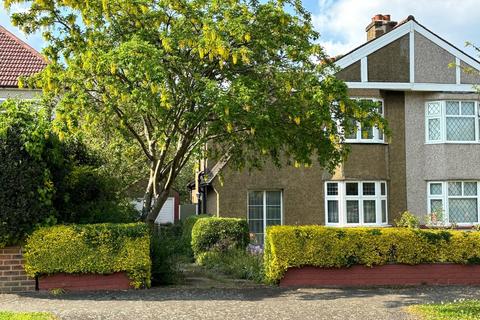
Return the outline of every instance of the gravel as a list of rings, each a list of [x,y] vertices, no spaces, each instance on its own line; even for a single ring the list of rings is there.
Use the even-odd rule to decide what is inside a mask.
[[[68,293],[57,296],[46,293],[5,294],[0,296],[0,310],[15,311],[48,311],[54,313],[61,319],[113,319],[117,320],[130,319],[260,319],[326,319],[330,320],[343,319],[360,319],[364,320],[387,319],[414,319],[403,310],[409,305],[418,303],[448,301],[463,298],[480,298],[480,287],[433,287],[423,286],[414,288],[325,289],[304,288],[296,289],[288,289],[273,287],[239,288],[188,288],[168,287],[137,291],[82,293]]]

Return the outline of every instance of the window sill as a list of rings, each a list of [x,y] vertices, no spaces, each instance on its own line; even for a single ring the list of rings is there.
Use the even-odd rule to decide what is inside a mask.
[[[373,141],[346,141],[343,143],[348,144],[373,144],[384,145],[388,145],[388,143],[387,142]]]
[[[445,141],[441,142],[425,142],[425,145],[480,145],[480,141],[471,141],[467,142],[457,141]]]

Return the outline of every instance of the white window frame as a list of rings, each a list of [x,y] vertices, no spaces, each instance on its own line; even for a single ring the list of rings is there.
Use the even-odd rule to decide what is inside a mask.
[[[470,227],[474,225],[480,224],[480,181],[468,180],[452,180],[450,181],[429,181],[427,184],[427,211],[429,214],[432,213],[431,200],[442,200],[442,204],[444,223],[447,225],[451,225],[449,218],[449,199],[477,199],[477,223],[454,223],[461,227]],[[467,196],[463,195],[464,185],[465,182],[477,182],[477,196]],[[450,196],[448,193],[448,183],[456,183],[462,183],[462,195],[458,196]],[[441,184],[442,188],[442,195],[430,195],[430,188],[431,184]]]
[[[326,181],[324,185],[324,195],[325,225],[330,226],[356,227],[361,226],[388,226],[388,187],[386,181],[364,180],[366,181]],[[359,223],[347,223],[347,216],[346,207],[347,200],[355,200],[359,202]],[[375,200],[376,219],[376,223],[365,223],[364,220],[363,200]],[[337,223],[328,222],[328,200],[337,200],[338,204],[339,222]],[[358,195],[354,196],[350,195],[346,195],[346,183],[358,183]],[[375,183],[375,195],[363,195],[363,183]],[[337,195],[327,195],[327,187],[329,183],[336,183],[338,187],[338,191]],[[382,201],[385,201],[386,221],[382,222]],[[385,195],[381,195],[381,184],[383,183],[385,187]]]
[[[280,221],[281,219],[280,225],[284,225],[283,198],[283,190],[279,189],[265,189],[261,190],[257,189],[252,189],[247,191],[247,223],[249,223],[250,219],[249,209],[250,207],[250,203],[249,193],[252,192],[262,192],[263,196],[263,230],[263,239],[265,240],[266,231],[267,225],[267,207],[266,196],[267,192],[279,192],[280,194]],[[254,219],[257,220],[259,219]]]
[[[447,99],[443,100],[427,101],[425,104],[425,108],[424,112],[425,116],[425,144],[476,144],[480,143],[479,123],[480,119],[480,110],[478,101],[470,100]],[[446,127],[447,117],[469,117],[474,118],[475,134],[474,140],[447,140],[446,133]],[[459,102],[460,113],[462,103],[467,102],[474,102],[474,115],[446,115],[446,106],[447,102]],[[429,140],[429,130],[428,121],[431,119],[440,119],[440,138],[437,140]],[[440,106],[440,113],[436,115],[428,115],[428,105],[431,103],[438,103]]]
[[[373,131],[373,139],[362,138],[362,131],[361,124],[357,122],[356,125],[357,128],[356,133],[356,138],[345,138],[345,143],[356,143],[385,144],[385,136],[384,132],[374,125],[372,129]],[[370,100],[374,102],[380,102],[382,110],[381,114],[384,118],[385,112],[384,100],[380,98],[370,97],[353,97],[352,100]]]

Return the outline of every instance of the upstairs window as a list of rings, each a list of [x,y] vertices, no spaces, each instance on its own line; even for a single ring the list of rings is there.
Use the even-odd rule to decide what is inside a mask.
[[[355,125],[357,129],[350,134],[345,134],[345,143],[385,143],[383,131],[378,128],[374,126],[373,127],[365,126],[357,122]],[[379,99],[371,98],[373,99],[362,99],[377,103],[379,105],[377,110],[379,114],[384,115],[384,109],[383,100]],[[361,99],[355,99],[358,100],[363,100]]]
[[[479,141],[479,116],[478,103],[474,101],[460,101],[449,100],[445,101],[432,101],[426,103],[425,113],[426,143],[474,143]]]

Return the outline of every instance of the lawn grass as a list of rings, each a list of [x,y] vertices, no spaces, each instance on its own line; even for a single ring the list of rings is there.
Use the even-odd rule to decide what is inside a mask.
[[[0,320],[56,320],[57,318],[51,314],[50,313],[38,312],[14,312],[0,311]]]
[[[419,316],[424,320],[469,320],[480,319],[480,300],[466,300],[460,301],[447,303],[429,304],[417,305],[409,307],[408,310],[412,313]]]

